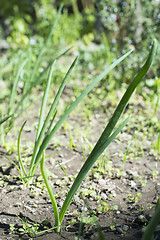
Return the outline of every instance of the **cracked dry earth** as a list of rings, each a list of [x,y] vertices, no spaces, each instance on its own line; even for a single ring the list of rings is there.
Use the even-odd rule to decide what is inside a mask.
[[[110,240],[125,239],[136,240],[141,239],[143,231],[154,211],[157,200],[160,194],[159,158],[148,148],[149,144],[149,140],[142,143],[141,136],[137,138],[137,145],[133,147],[135,140],[132,139],[133,132],[126,127],[111,144],[104,154],[100,161],[95,165],[83,182],[80,189],[71,204],[63,222],[62,233],[57,235],[52,229],[42,233],[41,231],[54,227],[54,217],[51,202],[47,193],[39,171],[37,171],[34,183],[30,186],[24,186],[18,178],[19,173],[14,165],[3,157],[0,158],[0,240],[36,239],[43,240],[48,240],[53,239],[57,240],[68,239],[94,240],[99,239],[99,231],[103,233],[105,239]],[[59,143],[51,143],[45,155],[50,157],[46,159],[46,166],[48,170],[53,190],[56,195],[59,208],[62,206],[65,196],[68,191],[69,187],[84,161],[83,157],[84,153],[82,142],[75,139],[76,145],[71,152],[69,144],[69,134],[62,129],[58,132],[59,138]],[[94,118],[90,120],[89,124],[93,129],[91,142],[95,142],[103,125],[103,121],[101,116],[96,113]],[[0,148],[0,155],[9,156],[12,160],[16,162],[16,154],[7,155],[4,149]],[[32,139],[32,130],[29,131],[24,129],[23,138],[28,138]],[[70,179],[70,183],[64,173],[57,163],[57,161],[64,167]],[[78,121],[77,117],[74,116],[67,120],[71,125]],[[155,233],[156,239],[160,239],[160,232],[158,227]],[[30,231],[37,228],[37,235]],[[125,164],[123,164],[124,156],[127,151]],[[24,220],[28,224],[28,228],[25,228]],[[89,150],[85,150],[86,157]],[[129,145],[129,150],[125,151]],[[25,156],[30,153],[26,154],[24,149]]]

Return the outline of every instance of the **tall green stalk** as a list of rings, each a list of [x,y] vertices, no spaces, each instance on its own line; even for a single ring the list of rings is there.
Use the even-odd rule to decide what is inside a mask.
[[[55,225],[57,228],[56,227],[56,232],[59,232],[60,231],[59,224],[60,226],[59,217],[58,207],[56,201],[56,200],[52,191],[52,189],[49,181],[48,178],[45,167],[45,154],[43,151],[43,155],[40,167],[41,167],[41,170],[42,176],[46,185],[49,195],[51,200],[54,213],[55,219]]]
[[[74,196],[82,182],[85,177],[96,161],[108,146],[114,139],[128,122],[130,117],[128,117],[115,131],[107,140],[106,138],[106,142],[103,144],[101,146],[98,150],[98,151],[93,154],[93,150],[86,161],[79,172],[72,186],[67,195],[60,211],[60,215],[59,217],[60,223],[62,223],[64,216]]]
[[[48,36],[46,40],[40,50],[38,55],[37,60],[34,66],[31,76],[31,81],[34,80],[36,74],[38,69],[38,67],[42,58],[42,57],[47,49],[47,46],[52,36],[53,32],[54,31],[60,17],[62,10],[63,6],[62,3],[59,9],[55,20],[52,26]]]
[[[49,135],[45,135],[41,145],[40,146],[40,142],[37,142],[39,149],[36,155],[33,165],[31,167],[31,175],[33,175],[41,159],[43,151],[45,150],[56,132],[61,126],[70,113],[72,112],[83,99],[97,84],[97,83],[101,81],[106,74],[107,74],[116,66],[128,56],[132,51],[132,50],[125,54],[117,60],[111,65],[104,70],[97,78],[92,81],[92,82],[79,96],[70,106],[61,117],[57,123],[55,125],[51,131]]]
[[[78,174],[78,175],[73,184],[65,200],[60,212],[60,223],[62,223],[64,216],[71,201],[76,192],[84,178],[95,162],[102,153],[113,140],[125,125],[128,121],[128,117],[121,126],[110,136],[113,130],[124,110],[129,100],[132,95],[138,84],[142,79],[150,67],[153,61],[156,51],[157,46],[156,41],[154,41],[150,53],[146,62],[140,70],[133,79],[130,84],[128,88],[124,94],[114,113],[95,146]]]
[[[31,92],[34,87],[40,83],[43,75],[54,61],[62,56],[70,50],[70,48],[66,50],[57,56],[52,59],[52,60],[44,70],[40,73],[39,73],[38,69],[44,54],[48,49],[48,44],[51,39],[51,38],[56,27],[62,11],[63,5],[61,4],[56,17],[53,23],[47,38],[44,43],[42,47],[41,45],[40,51],[38,51],[38,55],[32,71],[31,62],[31,45],[29,44],[27,49],[26,56],[24,61],[23,62],[20,56],[19,59],[19,65],[18,69],[12,89],[8,108],[8,116],[12,111],[14,114],[14,118],[7,122],[7,127],[5,127],[9,130],[12,126],[14,122],[15,119],[23,112],[24,108],[24,101],[26,98]],[[14,109],[13,108],[15,101],[17,93],[17,89],[19,81],[21,77],[20,76],[24,70],[27,74],[27,79],[23,79],[24,81],[24,85],[23,89],[22,98]],[[23,108],[19,111],[20,107]],[[36,76],[38,72],[38,76],[36,78]]]
[[[22,63],[18,70],[17,75],[16,73],[16,77],[12,88],[10,99],[8,110],[8,114],[10,114],[12,110],[15,100],[16,93],[18,84],[20,78],[20,74],[22,73],[24,67],[28,60],[29,59],[25,59]]]
[[[65,76],[57,93],[55,98],[54,99],[49,111],[43,124],[41,123],[42,125],[40,130],[39,127],[37,131],[38,133],[36,139],[36,140],[33,153],[31,162],[30,166],[30,170],[31,176],[33,173],[34,166],[36,159],[36,157],[42,141],[43,137],[46,136],[50,135],[51,127],[53,124],[54,117],[50,124],[48,129],[49,129],[45,135],[45,131],[46,131],[50,120],[56,109],[56,107],[63,91],[66,84],[73,69],[77,61],[77,57],[76,57]],[[43,101],[44,101],[47,101],[47,96],[44,92],[44,96],[43,98],[42,105],[43,107]],[[43,110],[43,115],[45,111],[45,107]],[[49,87],[46,84],[46,89]],[[49,80],[48,83],[49,85]],[[45,89],[45,93],[46,91]]]
[[[48,95],[50,87],[52,77],[53,73],[53,68],[55,61],[51,64],[53,65],[50,67],[49,75],[46,83],[46,87],[44,93],[41,106],[39,120],[38,127],[36,135],[36,142],[38,138],[42,128],[44,121],[45,114],[45,110],[46,108]]]
[[[71,48],[71,47],[62,52],[51,60],[47,66],[33,81],[30,86],[27,90],[25,94],[24,94],[19,102],[15,108],[13,112],[15,114],[17,114],[18,111],[21,106],[26,98],[35,86],[38,86],[36,85],[42,83],[42,78],[43,76],[47,71],[53,63],[53,62],[61,57],[67,53]]]
[[[56,220],[57,214],[55,217],[55,226],[58,230],[59,225],[56,225],[56,223],[61,224],[65,215],[66,212],[74,196],[86,175],[91,168],[95,162],[108,146],[118,134],[127,123],[129,119],[129,117],[112,133],[113,130],[124,110],[129,100],[140,81],[141,81],[146,73],[150,67],[152,63],[156,52],[157,44],[155,40],[154,40],[153,44],[146,62],[133,79],[130,84],[123,96],[114,113],[95,146],[90,154],[88,158],[80,170],[74,182],[67,195],[59,214],[57,219]],[[42,172],[44,166],[41,162],[41,170]],[[52,202],[53,207],[55,207],[55,202]],[[47,175],[44,177],[47,178]],[[46,185],[47,187],[47,182]],[[52,194],[53,196],[53,191]]]

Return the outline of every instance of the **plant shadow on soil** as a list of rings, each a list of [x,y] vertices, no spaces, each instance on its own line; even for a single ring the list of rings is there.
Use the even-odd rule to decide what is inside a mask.
[[[18,176],[19,174],[15,166],[3,157],[0,157],[0,239],[16,240],[21,239],[33,239],[46,240],[55,239],[59,240],[66,239],[79,239],[98,240],[98,225],[107,240],[126,239],[141,239],[143,231],[142,230],[147,224],[154,211],[157,200],[160,194],[160,178],[159,173],[155,174],[155,166],[159,165],[158,160],[144,144],[143,149],[143,154],[133,148],[128,155],[124,165],[122,161],[127,145],[131,138],[132,133],[124,130],[113,143],[112,142],[104,156],[105,162],[105,166],[95,165],[87,177],[83,182],[79,191],[72,202],[66,215],[64,220],[61,234],[57,234],[51,230],[35,237],[32,230],[38,229],[38,232],[54,227],[54,217],[51,202],[47,193],[43,182],[39,172],[36,172],[37,175],[32,186],[23,186]],[[56,195],[58,206],[61,207],[70,185],[64,173],[57,163],[57,161],[63,166],[72,182],[73,178],[72,176],[77,174],[84,161],[82,149],[82,142],[75,140],[76,145],[71,152],[69,145],[69,136],[68,132],[62,129],[58,131],[59,143],[51,143],[46,152],[46,156],[51,156],[46,159],[46,164],[52,184],[53,190]],[[93,122],[91,119],[90,125],[97,131],[92,133],[91,138],[94,143],[98,133],[103,129],[97,129],[101,127],[103,118],[97,115]],[[88,222],[83,219],[91,219],[91,213],[85,203],[84,199],[86,199],[89,207],[97,218],[97,223]],[[75,116],[68,119],[70,126],[79,122],[79,116]],[[32,131],[23,131],[23,139],[28,138],[32,139]],[[16,153],[8,156],[16,162]],[[0,154],[6,156],[5,150],[1,147]],[[158,229],[155,234],[160,237]],[[87,149],[85,155],[89,154]]]

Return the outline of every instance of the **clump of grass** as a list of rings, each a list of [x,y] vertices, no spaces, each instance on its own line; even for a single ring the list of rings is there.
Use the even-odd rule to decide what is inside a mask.
[[[39,50],[35,60],[33,63],[32,58],[32,47],[30,42],[25,53],[18,56],[18,69],[15,75],[12,88],[11,91],[9,100],[7,113],[9,116],[12,112],[14,115],[7,123],[4,128],[1,128],[1,136],[3,135],[2,141],[4,146],[6,145],[6,137],[8,133],[13,126],[15,121],[31,104],[32,103],[28,102],[27,98],[31,93],[32,91],[37,85],[42,83],[44,75],[53,63],[54,62],[61,57],[67,53],[71,48],[69,48],[59,54],[51,59],[47,66],[46,66],[40,73],[39,68],[42,64],[43,57],[44,55],[48,50],[48,46],[51,41],[53,33],[56,27],[62,11],[62,5],[61,5],[58,11],[57,16],[52,26],[48,35],[48,36]],[[20,100],[19,100],[17,104],[16,102],[18,95],[18,86],[21,81],[23,86],[22,89],[22,95]]]
[[[53,72],[54,64],[55,61],[53,62],[51,67],[50,68],[42,101],[40,112],[39,121],[36,136],[33,152],[30,167],[29,173],[27,174],[24,168],[20,153],[20,140],[22,131],[25,125],[26,121],[25,121],[20,130],[18,140],[18,156],[21,167],[25,176],[27,177],[31,176],[32,177],[37,167],[41,160],[43,153],[47,147],[57,130],[61,127],[65,120],[68,116],[77,106],[82,100],[93,88],[98,82],[102,80],[104,76],[123,60],[133,51],[130,51],[117,60],[111,65],[102,72],[79,96],[69,107],[60,118],[57,123],[56,122],[53,128],[53,126],[57,111],[57,105],[62,93],[64,88],[77,61],[77,56],[71,65],[63,79],[58,91],[52,103],[47,115],[45,119],[44,120],[46,106],[47,102],[48,93],[50,85]]]
[[[137,86],[144,76],[150,67],[154,58],[156,51],[157,46],[156,41],[154,41],[148,57],[144,65],[135,76],[132,80],[129,86],[123,96],[111,118],[87,159],[78,174],[66,197],[62,207],[59,212],[57,205],[56,200],[49,182],[45,167],[45,151],[49,144],[55,133],[61,126],[70,113],[72,112],[83,99],[93,88],[96,84],[102,80],[104,76],[108,73],[123,60],[132,52],[132,50],[125,54],[108,67],[96,78],[91,83],[79,96],[69,107],[60,118],[57,123],[53,126],[55,118],[57,111],[56,107],[61,96],[63,90],[77,61],[77,56],[71,65],[63,80],[55,97],[49,111],[45,119],[45,111],[47,102],[47,98],[52,76],[53,72],[54,62],[50,68],[46,86],[43,97],[40,113],[39,120],[35,142],[32,157],[30,164],[30,168],[28,174],[26,171],[21,157],[20,150],[20,143],[21,133],[25,125],[25,121],[21,128],[18,139],[18,156],[20,165],[27,182],[31,181],[36,169],[40,163],[41,170],[43,178],[50,196],[54,212],[55,218],[55,227],[57,232],[60,232],[60,226],[64,218],[66,212],[74,196],[86,175],[96,161],[108,146],[128,122],[130,117],[127,117],[118,128],[114,131],[116,125],[121,116],[124,111],[129,100]]]

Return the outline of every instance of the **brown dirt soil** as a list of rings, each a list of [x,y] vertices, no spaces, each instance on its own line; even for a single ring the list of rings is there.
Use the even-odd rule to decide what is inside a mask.
[[[144,143],[138,139],[137,148],[143,150],[143,154],[135,150],[132,146],[131,138],[132,134],[124,129],[115,141],[113,141],[102,158],[105,159],[105,166],[101,166],[95,165],[87,177],[82,184],[80,190],[74,198],[64,219],[62,230],[62,234],[56,234],[53,230],[49,230],[36,236],[29,235],[29,231],[24,229],[22,219],[32,226],[38,225],[38,232],[54,227],[54,216],[50,199],[40,176],[40,172],[37,171],[34,183],[30,186],[24,186],[18,178],[19,173],[14,165],[3,157],[0,158],[0,240],[36,239],[43,240],[51,240],[76,239],[99,240],[98,229],[102,232],[105,239],[110,240],[124,239],[135,240],[141,239],[143,227],[147,224],[151,214],[153,214],[157,200],[160,194],[160,178],[159,174],[153,174],[159,165],[158,159],[151,152]],[[68,131],[61,129],[58,133],[57,140],[49,145],[45,156],[51,156],[46,159],[46,165],[50,175],[51,183],[57,198],[58,206],[60,207],[68,190],[70,185],[64,173],[56,162],[59,161],[73,182],[72,175],[76,175],[84,161],[81,141],[73,135],[76,145],[71,152],[69,142],[70,140]],[[101,130],[104,119],[95,113],[93,120],[89,120],[88,126],[92,126],[93,130],[90,136],[90,141],[94,143]],[[22,155],[29,157],[32,151],[26,149],[35,134],[32,130],[24,129],[23,136],[24,151]],[[90,220],[93,212],[98,218],[97,223],[84,223],[83,216]],[[0,155],[9,156],[16,163],[16,153],[8,155],[3,148],[0,148]],[[131,143],[130,150],[124,166],[122,162],[128,143]],[[68,124],[72,125],[81,120],[76,115],[68,119]],[[156,234],[156,239],[160,239],[160,234],[157,228]],[[14,229],[12,229],[10,224],[14,224]],[[88,150],[84,153],[87,157]],[[81,124],[83,128],[83,120]],[[71,220],[75,220],[74,224]]]

